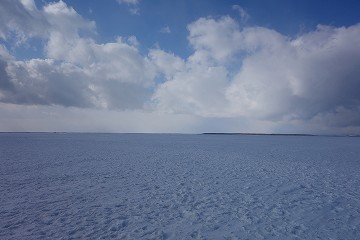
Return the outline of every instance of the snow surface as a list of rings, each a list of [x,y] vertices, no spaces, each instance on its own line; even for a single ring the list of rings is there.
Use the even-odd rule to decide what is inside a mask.
[[[64,134],[0,133],[0,239],[72,239],[76,238],[95,239],[308,239],[360,239],[360,138],[348,137],[270,136],[135,134]]]

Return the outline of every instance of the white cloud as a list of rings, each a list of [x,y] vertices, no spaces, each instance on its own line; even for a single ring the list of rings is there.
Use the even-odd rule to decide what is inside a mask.
[[[250,16],[244,8],[243,8],[239,5],[234,5],[233,4],[232,9],[238,11],[240,16],[241,20],[242,23],[246,23],[250,17]]]
[[[242,47],[240,43],[242,37],[240,32],[239,27],[235,20],[229,17],[223,17],[217,20],[212,18],[201,18],[194,22],[188,25],[189,34],[188,39],[192,47],[195,49],[196,53],[200,52],[204,55],[200,61],[214,60],[221,63],[227,61],[233,57],[238,51]]]
[[[14,42],[16,46],[22,44],[27,41],[27,39],[34,37],[44,36],[48,33],[44,29],[49,29],[49,24],[46,19],[44,19],[41,13],[35,7],[34,9],[35,3],[31,0],[21,1],[4,0],[0,2],[0,38],[10,41]]]
[[[96,109],[89,109],[59,106],[29,105],[20,105],[0,103],[0,131],[25,131],[48,132],[58,131],[59,132],[136,132],[145,133],[160,132],[164,133],[169,132],[191,133],[195,131],[202,125],[199,117],[190,115],[176,114],[172,115],[155,112],[131,111],[123,111]]]
[[[167,79],[169,79],[173,77],[176,73],[184,70],[185,66],[185,61],[179,57],[161,50],[162,49],[151,49],[149,53],[149,57],[151,61],[156,67],[158,72],[159,72],[165,75]]]
[[[48,29],[47,28],[48,34],[47,43],[45,49],[48,58],[59,59],[75,63],[79,63],[80,59],[84,63],[89,63],[93,54],[91,46],[95,42],[91,39],[80,35],[80,32],[95,33],[95,23],[82,18],[73,8],[67,6],[64,2],[61,1],[56,3],[52,3],[44,6],[43,13],[44,17],[52,26]]]
[[[36,11],[36,6],[34,1],[32,0],[20,0],[20,1],[25,8],[29,11]]]
[[[170,27],[168,26],[166,26],[160,29],[161,34],[162,33],[171,33]]]
[[[360,87],[360,24],[344,27],[319,26],[313,31],[291,38],[264,27],[246,27],[228,16],[217,18],[201,18],[188,25],[188,40],[194,52],[185,59],[158,48],[152,49],[145,55],[139,52],[139,43],[135,36],[119,37],[114,42],[98,43],[93,39],[96,34],[96,24],[84,18],[64,2],[50,3],[39,10],[32,0],[15,1],[3,0],[0,4],[0,39],[15,48],[31,39],[40,39],[44,44],[44,58],[21,60],[13,57],[4,44],[0,44],[0,82],[1,122],[10,126],[11,122],[4,114],[10,116],[21,109],[30,116],[38,114],[45,117],[38,109],[45,112],[64,113],[76,120],[84,116],[89,118],[99,114],[125,122],[123,128],[109,127],[115,131],[147,131],[161,131],[162,127],[169,131],[208,131],[224,123],[229,127],[217,127],[219,131],[286,131],[293,129],[300,131],[347,132],[360,132],[360,97],[358,91]],[[150,121],[144,127],[140,121],[130,121],[136,117]],[[109,122],[97,118],[95,128]],[[65,127],[65,122],[47,119]],[[169,121],[168,125],[162,126],[161,119]],[[137,7],[139,2],[124,2]],[[34,130],[42,127],[34,123]],[[19,114],[19,120],[27,116]]]
[[[139,0],[116,0],[120,3],[124,3],[132,5],[138,5],[139,4]]]
[[[168,77],[167,82],[159,86],[153,97],[159,109],[171,112],[184,112],[196,114],[202,116],[237,117],[258,120],[267,120],[283,124],[296,122],[304,124],[313,122],[318,127],[320,122],[329,126],[360,126],[359,114],[360,98],[356,89],[360,89],[360,25],[338,28],[326,26],[319,26],[315,31],[304,34],[294,38],[288,38],[273,30],[260,27],[249,27],[241,29],[235,21],[229,17],[223,17],[218,19],[202,18],[189,25],[189,41],[194,48],[194,53],[186,60],[186,68],[172,77]],[[216,73],[207,74],[206,68],[217,69]]]
[[[224,95],[226,84],[226,76],[227,72],[224,67],[207,67],[199,65],[192,66],[190,63],[184,70],[185,71],[178,72],[168,81],[159,86],[153,97],[154,102],[157,104],[157,108],[163,111],[173,113],[195,113],[202,116],[217,116],[221,115],[222,109],[225,105],[224,99]]]
[[[152,63],[138,52],[138,42],[136,37],[123,38],[119,37],[116,42],[97,44],[90,36],[95,33],[95,23],[82,18],[75,10],[61,1],[44,6],[43,10],[37,10],[32,1],[27,0],[24,5],[19,5],[17,9],[26,12],[22,15],[28,16],[27,12],[36,13],[37,18],[26,19],[35,30],[38,18],[47,23],[43,28],[41,34],[30,30],[25,26],[18,25],[19,32],[24,32],[25,38],[37,36],[45,40],[45,49],[46,59],[31,59],[27,61],[15,60],[8,52],[5,46],[1,45],[0,52],[0,59],[3,64],[0,65],[1,79],[0,100],[4,102],[11,102],[21,104],[35,104],[72,106],[128,109],[141,108],[151,94],[149,89],[153,87],[156,70]],[[17,19],[16,12],[15,15],[5,19],[9,22],[13,19]],[[90,34],[85,36],[86,31]]]
[[[50,105],[55,104],[69,106],[88,107],[92,105],[92,104],[86,100],[91,96],[91,93],[87,87],[87,81],[82,75],[81,70],[72,65],[66,64],[57,65],[53,60],[47,59],[43,60],[39,59],[34,59],[27,61],[16,61],[8,62],[6,67],[7,79],[11,87],[5,88],[2,89],[3,97],[2,95],[1,101],[6,102],[11,102],[21,104],[37,104]]]
[[[44,16],[44,17],[51,25],[50,31],[58,31],[64,34],[68,34],[72,37],[78,35],[79,35],[79,30],[85,30],[94,31],[95,27],[95,22],[87,20],[80,16],[73,8],[69,6],[63,1],[55,2],[44,6],[43,10],[41,12]]]
[[[127,4],[129,6],[129,10],[131,14],[135,15],[139,15],[139,5],[140,1],[138,0],[118,0],[116,1],[120,4]]]
[[[10,102],[20,104],[62,105],[66,106],[126,109],[134,109],[141,108],[146,100],[150,96],[149,87],[151,87],[155,72],[152,68],[148,60],[143,59],[131,52],[126,56],[128,62],[122,59],[116,58],[117,54],[124,54],[121,48],[116,50],[118,44],[114,43],[113,46],[99,46],[99,58],[104,57],[99,62],[86,67],[77,65],[69,62],[63,63],[59,63],[51,59],[32,59],[28,61],[3,61],[7,63],[0,65],[2,75],[0,94],[0,100],[3,102]],[[112,52],[114,55],[106,55],[106,51]]]
[[[5,62],[9,61],[14,60],[14,58],[8,51],[6,47],[0,44],[0,56]]]

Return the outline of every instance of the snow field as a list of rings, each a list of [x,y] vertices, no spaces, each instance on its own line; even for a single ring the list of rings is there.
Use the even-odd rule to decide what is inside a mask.
[[[339,137],[266,136],[206,135],[108,134],[11,134],[1,133],[0,138],[0,193],[0,239],[75,239],[79,238],[94,239],[305,239],[360,239],[360,138]]]

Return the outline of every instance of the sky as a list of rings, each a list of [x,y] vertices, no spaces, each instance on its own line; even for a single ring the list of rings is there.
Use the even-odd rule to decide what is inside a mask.
[[[360,134],[360,3],[356,0],[303,1],[287,0],[173,0],[89,0],[85,1],[71,0],[56,1],[38,0],[0,0],[0,131],[104,132],[187,133],[218,132],[342,134]]]

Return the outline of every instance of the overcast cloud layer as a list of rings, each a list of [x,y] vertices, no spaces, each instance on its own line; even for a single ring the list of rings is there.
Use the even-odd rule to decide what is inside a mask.
[[[233,126],[219,129],[229,131],[287,131],[345,133],[360,133],[360,24],[344,27],[319,26],[312,31],[293,37],[287,37],[272,29],[258,26],[246,26],[246,19],[250,17],[240,6],[233,6],[241,15],[241,23],[228,16],[201,18],[188,24],[188,42],[194,52],[185,59],[163,50],[159,47],[150,49],[145,53],[140,52],[136,36],[125,37],[120,35],[114,42],[96,43],[96,23],[81,16],[71,7],[62,1],[49,4],[39,10],[32,0],[2,0],[0,4],[0,103],[4,123],[15,110],[28,106],[65,111],[63,107],[74,107],[82,112],[89,111],[88,115],[99,112],[104,116],[117,112],[123,116],[134,116],[139,114],[156,122],[167,116],[173,119],[179,116],[187,116],[178,129],[171,123],[172,129],[164,127],[163,131],[212,131],[214,122]],[[33,39],[41,39],[43,58],[16,59],[11,49],[20,46],[30,46]],[[147,129],[139,123],[139,128],[132,126],[129,131],[162,131],[161,128]],[[132,6],[137,7],[139,1],[118,1]],[[199,121],[210,128],[199,128]],[[127,131],[122,128],[105,131]],[[249,123],[258,123],[257,127]]]

